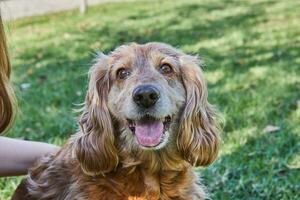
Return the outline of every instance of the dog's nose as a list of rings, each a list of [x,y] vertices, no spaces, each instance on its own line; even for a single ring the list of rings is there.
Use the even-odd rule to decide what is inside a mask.
[[[133,99],[136,104],[140,106],[145,108],[149,108],[155,105],[160,96],[159,90],[154,86],[152,85],[141,85],[134,89],[133,94]]]

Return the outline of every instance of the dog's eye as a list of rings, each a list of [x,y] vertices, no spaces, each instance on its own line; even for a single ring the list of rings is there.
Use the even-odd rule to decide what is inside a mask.
[[[117,73],[117,77],[120,79],[125,79],[129,76],[130,76],[131,73],[130,70],[123,68],[122,68],[118,70]]]
[[[168,64],[162,64],[160,68],[160,73],[165,75],[169,75],[173,73],[173,71],[172,67]]]

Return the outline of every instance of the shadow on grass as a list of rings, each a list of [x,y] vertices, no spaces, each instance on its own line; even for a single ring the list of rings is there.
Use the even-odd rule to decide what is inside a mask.
[[[152,24],[146,27],[141,26],[135,27],[124,27],[121,23],[119,27],[117,27],[113,24],[107,24],[103,27],[93,27],[85,30],[86,34],[93,38],[105,37],[109,41],[113,40],[111,46],[105,50],[109,51],[123,43],[131,42],[144,43],[154,41],[158,41],[168,43],[175,46],[182,45],[192,45],[202,40],[219,38],[229,33],[239,27],[244,28],[249,27],[249,29],[259,21],[264,15],[264,11],[262,7],[258,5],[251,7],[247,7],[246,11],[240,14],[224,17],[220,17],[220,19],[205,20],[201,20],[202,13],[208,13],[215,10],[224,10],[232,6],[242,6],[234,1],[223,2],[219,2],[215,2],[210,5],[206,4],[205,5],[193,4],[183,5],[165,10],[161,13],[159,12],[154,14],[148,15],[144,12],[144,18],[137,17],[140,13],[133,15],[128,16],[127,19],[131,20],[133,23],[141,21],[146,18],[154,18]],[[168,18],[164,21],[160,20],[160,16],[164,16],[165,13],[172,13],[172,17]],[[188,26],[183,23],[190,22]],[[194,18],[196,20],[190,20]]]

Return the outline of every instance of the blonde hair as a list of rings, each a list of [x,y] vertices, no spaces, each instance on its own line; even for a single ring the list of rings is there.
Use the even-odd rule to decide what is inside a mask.
[[[4,28],[2,21],[1,14],[0,17],[0,134],[6,131],[11,125],[14,120],[15,97],[14,93],[9,81],[11,71],[11,67],[8,54],[5,35]]]

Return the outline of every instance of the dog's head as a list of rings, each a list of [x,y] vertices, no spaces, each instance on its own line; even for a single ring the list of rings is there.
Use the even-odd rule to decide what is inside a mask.
[[[80,122],[82,131],[76,140],[75,151],[77,158],[81,164],[84,171],[89,174],[105,173],[114,169],[118,164],[119,152],[125,149],[131,152],[152,151],[160,152],[167,148],[175,148],[184,160],[195,166],[204,166],[210,164],[215,158],[217,154],[219,141],[217,124],[215,120],[215,112],[207,101],[207,93],[206,84],[196,58],[182,53],[168,45],[160,43],[149,43],[144,45],[132,44],[119,47],[109,55],[101,55],[97,58],[97,62],[90,71],[90,81],[83,113]]]

